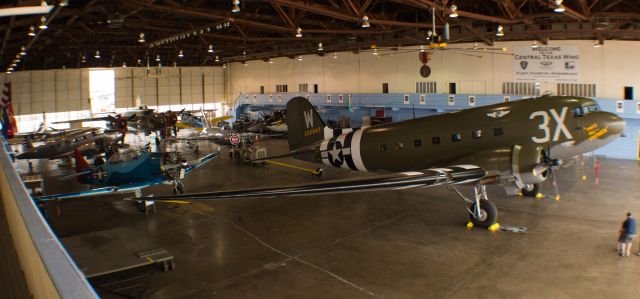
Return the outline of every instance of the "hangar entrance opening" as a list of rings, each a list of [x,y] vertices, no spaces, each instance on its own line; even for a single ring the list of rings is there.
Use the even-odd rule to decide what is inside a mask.
[[[115,111],[115,70],[90,70],[89,77],[89,91],[91,110],[92,113],[103,113]]]

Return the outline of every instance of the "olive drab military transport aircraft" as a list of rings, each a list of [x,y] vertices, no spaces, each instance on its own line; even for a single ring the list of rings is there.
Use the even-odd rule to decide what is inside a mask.
[[[370,177],[328,181],[295,186],[273,187],[156,197],[154,200],[209,200],[244,197],[319,194],[386,189],[401,189],[442,185],[449,185],[466,201],[471,221],[477,226],[486,228],[496,223],[498,214],[495,205],[488,200],[485,184],[500,183],[510,195],[522,192],[532,194],[553,172],[553,166],[559,165],[560,160],[595,150],[611,142],[622,134],[625,122],[615,114],[602,111],[593,99],[564,96],[543,96],[402,121],[355,129],[332,129],[327,127],[307,99],[300,97],[292,98],[287,105],[290,154],[285,156],[311,156],[329,166],[359,171],[392,173]],[[474,196],[469,200],[455,187],[462,184],[473,185]]]

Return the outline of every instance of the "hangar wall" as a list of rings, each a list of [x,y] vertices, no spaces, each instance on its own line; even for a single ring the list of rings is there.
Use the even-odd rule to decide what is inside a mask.
[[[324,93],[341,92],[368,93],[382,93],[382,83],[389,83],[389,93],[416,93],[416,82],[436,82],[437,93],[448,93],[449,83],[455,81],[458,93],[489,94],[502,94],[502,82],[515,82],[512,55],[484,54],[481,59],[465,55],[436,51],[429,62],[432,72],[430,78],[422,78],[419,74],[420,63],[417,53],[405,53],[375,58],[370,51],[353,54],[349,52],[339,52],[337,60],[333,58],[333,52],[329,52],[323,57],[316,55],[304,55],[302,61],[288,58],[276,58],[272,64],[259,60],[250,60],[246,67],[239,63],[231,63],[230,76],[229,98],[235,98],[241,93],[260,93],[260,86],[265,86],[265,92],[276,92],[276,85],[286,84],[289,92],[299,92],[299,84],[308,84],[308,91],[313,93],[313,85],[318,83],[318,92]],[[640,69],[640,43],[624,41],[606,41],[602,47],[595,48],[592,40],[575,40],[557,41],[551,40],[548,45],[578,46],[580,51],[580,80],[572,83],[596,84],[596,97],[618,99],[623,98],[624,86],[631,86],[635,89],[640,88],[640,83],[635,79],[637,70]],[[526,41],[518,42],[497,42],[494,47],[506,47],[510,50],[517,45],[531,46],[531,42]],[[541,93],[549,91],[556,93],[556,81],[540,82]],[[451,44],[450,48],[471,48],[473,44]],[[633,99],[640,99],[637,91]]]
[[[225,75],[222,67],[164,67],[160,73],[152,67],[148,76],[144,67],[131,67],[127,68],[114,68],[115,74],[116,109],[134,108],[139,105],[147,105],[154,108],[179,110],[185,107],[189,109],[198,109],[205,103],[205,108],[214,109],[211,104],[225,102]],[[19,131],[32,131],[42,122],[42,112],[47,113],[47,122],[63,121],[73,119],[89,117],[90,104],[89,99],[89,69],[63,69],[55,70],[21,71],[0,77],[0,84],[4,85],[5,80],[11,82],[13,106],[16,114],[20,116],[18,120]],[[66,126],[56,126],[61,128]]]

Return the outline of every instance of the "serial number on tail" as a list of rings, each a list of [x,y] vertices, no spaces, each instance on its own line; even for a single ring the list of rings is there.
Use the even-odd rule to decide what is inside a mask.
[[[316,128],[312,128],[304,131],[303,133],[305,137],[315,135],[320,133],[321,132],[321,128],[317,127]]]

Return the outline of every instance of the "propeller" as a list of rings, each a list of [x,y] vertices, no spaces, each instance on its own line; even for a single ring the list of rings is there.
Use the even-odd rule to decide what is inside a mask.
[[[558,187],[557,180],[555,173],[554,168],[560,166],[560,159],[551,159],[551,142],[548,143],[547,151],[543,152],[543,159],[541,164],[544,164],[546,167],[546,171],[549,171],[549,175],[555,192],[555,197],[554,197],[556,201],[560,200],[560,195]]]
[[[164,160],[164,164],[162,168],[166,177],[170,179],[173,183],[174,189],[174,194],[184,194],[184,185],[181,181],[181,172],[189,163],[183,158],[179,152],[169,152],[165,154]]]

